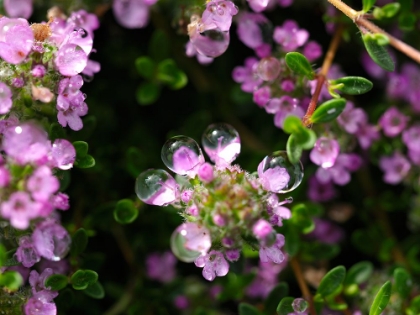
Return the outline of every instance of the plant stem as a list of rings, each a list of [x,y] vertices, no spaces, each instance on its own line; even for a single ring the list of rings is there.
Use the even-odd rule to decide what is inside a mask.
[[[336,53],[338,46],[339,45],[344,28],[344,26],[340,24],[335,32],[335,33],[328,49],[320,71],[317,75],[317,83],[315,91],[312,97],[306,113],[302,120],[303,124],[307,127],[311,125],[310,119],[312,115],[316,108],[319,96],[321,92],[323,86],[326,80],[328,72],[330,68]]]
[[[302,294],[304,299],[309,302],[309,314],[312,315],[316,315],[316,311],[314,306],[312,294],[311,294],[304,278],[303,275],[298,259],[295,256],[291,258],[290,263]]]
[[[363,13],[356,11],[344,3],[340,0],[328,0],[329,2],[351,19],[358,27],[362,27],[368,30],[373,33],[378,33],[386,35],[389,39],[389,44],[418,63],[420,63],[420,52],[414,48],[391,35],[380,28],[370,21],[363,17]]]

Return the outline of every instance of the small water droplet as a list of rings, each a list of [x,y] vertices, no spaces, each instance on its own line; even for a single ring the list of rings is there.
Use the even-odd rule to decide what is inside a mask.
[[[202,144],[205,151],[208,155],[211,161],[220,166],[226,166],[231,164],[236,158],[239,155],[241,147],[239,134],[231,125],[223,123],[219,123],[217,124],[213,124],[207,127],[202,137]]]
[[[184,136],[177,136],[170,139],[166,142],[162,148],[161,152],[161,156],[162,160],[167,167],[174,172],[180,175],[188,175],[194,177],[196,174],[198,166],[199,166],[205,162],[204,157],[200,148],[198,144],[192,139],[188,137]]]
[[[164,206],[176,200],[178,196],[178,185],[173,177],[167,172],[163,170],[150,169],[141,173],[136,180],[135,187],[135,191],[139,199],[148,204],[162,206]]]
[[[303,314],[306,310],[308,307],[308,302],[302,298],[297,298],[292,302],[292,306],[294,310],[297,314]]]
[[[205,56],[213,58],[219,56],[225,52],[229,46],[230,38],[229,32],[224,32],[218,29],[207,30],[201,33],[199,31],[199,27],[197,27],[196,31],[191,34],[190,40],[193,45],[199,53]]]

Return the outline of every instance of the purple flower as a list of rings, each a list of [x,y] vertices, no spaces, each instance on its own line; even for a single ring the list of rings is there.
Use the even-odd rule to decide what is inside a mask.
[[[4,7],[8,16],[12,18],[16,18],[20,17],[26,19],[27,19],[32,15],[33,7],[32,0],[4,0]]]
[[[54,196],[52,197],[51,202],[54,208],[61,210],[68,210],[70,206],[69,203],[69,196],[63,193],[59,192]]]
[[[284,243],[284,236],[281,234],[277,234],[276,239],[274,243],[270,245],[264,244],[264,242],[260,243],[259,255],[261,262],[265,263],[270,261],[279,264],[284,261],[285,257],[282,251],[281,252],[281,247],[283,247]]]
[[[8,86],[3,82],[0,82],[0,114],[7,114],[10,110],[12,107],[12,92]]]
[[[295,50],[299,47],[303,46],[306,42],[310,34],[304,29],[299,29],[297,23],[292,20],[286,20],[281,27],[275,27],[273,37],[275,42],[282,46],[284,51],[289,52]]]
[[[310,200],[317,202],[324,202],[329,201],[334,198],[337,194],[337,192],[332,182],[331,181],[325,182],[327,183],[322,183],[318,180],[316,176],[312,176],[309,180],[307,195]]]
[[[254,74],[254,72],[258,64],[258,59],[253,57],[249,57],[245,59],[245,66],[239,66],[234,68],[232,74],[233,80],[238,83],[241,83],[241,89],[245,92],[251,93],[264,81]]]
[[[149,19],[149,7],[157,1],[135,0],[113,0],[113,12],[116,19],[121,25],[127,28],[141,28],[145,27],[148,23]]]
[[[68,20],[70,23],[74,23],[76,26],[84,29],[91,33],[95,30],[99,28],[99,20],[97,16],[84,10],[80,10],[78,11],[72,12]]]
[[[297,99],[292,98],[289,96],[285,95],[277,99],[272,99],[266,107],[268,113],[267,107],[270,111],[274,111],[277,107],[274,118],[274,125],[277,127],[282,129],[284,121],[287,116],[292,115],[302,118],[304,115],[304,111],[297,103]]]
[[[163,283],[167,283],[172,281],[176,277],[176,272],[175,268],[176,260],[175,256],[170,252],[165,252],[161,254],[159,253],[153,253],[148,255],[146,259],[146,268],[147,276],[151,279],[153,279]]]
[[[18,64],[22,62],[26,57],[30,51],[32,47],[34,41],[34,37],[33,32],[29,26],[28,22],[23,19],[9,19],[3,16],[0,20],[0,57],[9,63],[14,64]]]
[[[83,123],[80,117],[86,115],[88,111],[88,108],[85,102],[83,102],[78,105],[74,106],[70,106],[65,110],[61,110],[57,108],[58,110],[57,119],[61,126],[66,127],[67,123],[71,129],[77,131],[83,128]]]
[[[186,250],[201,253],[201,255],[206,255],[211,246],[211,240],[210,233],[206,227],[199,225],[195,223],[188,222],[181,225],[175,230],[174,235],[179,235],[184,241],[183,245]]]
[[[54,193],[58,190],[59,186],[59,182],[57,178],[52,175],[51,169],[44,165],[36,169],[32,175],[27,182],[27,188],[31,193],[34,200],[42,202],[48,201]]]
[[[23,230],[29,227],[30,220],[38,216],[40,211],[40,204],[32,201],[27,193],[22,191],[18,191],[13,193],[12,193],[7,201],[2,201],[0,212],[3,218],[9,219],[12,226],[18,229],[22,229]]]
[[[198,154],[192,149],[186,146],[180,146],[173,154],[172,160],[173,162],[173,166],[172,170],[176,173],[182,175],[189,174],[187,175],[195,176],[197,172],[197,168],[199,168],[204,162],[204,158],[202,154],[200,149]]]
[[[174,302],[173,302],[175,307],[180,310],[184,310],[188,308],[190,304],[188,298],[184,295],[179,295],[174,298]]]
[[[39,254],[43,257],[50,260],[58,261],[65,257],[70,249],[71,238],[65,228],[55,222],[51,220],[47,220],[38,224],[34,231],[32,235],[32,239],[36,249]]]
[[[54,274],[59,274],[66,275],[69,273],[70,269],[70,265],[69,260],[65,259],[58,261],[52,261],[42,258],[38,265],[38,270],[44,270],[48,268],[52,269]]]
[[[213,166],[210,164],[206,162],[206,163],[200,165],[199,169],[198,170],[198,177],[199,177],[201,181],[208,183],[212,181],[214,178]]]
[[[237,261],[240,257],[240,250],[238,249],[229,249],[225,251],[225,255],[227,259],[228,260],[232,262],[233,262]]]
[[[364,149],[366,149],[370,147],[372,142],[379,139],[380,135],[376,126],[370,125],[366,123],[366,124],[360,126],[356,134],[355,134],[359,142],[360,146]]]
[[[192,22],[188,27],[188,33],[190,37],[190,41],[197,51],[198,53],[210,58],[214,58],[219,56],[223,54],[227,49],[229,45],[230,41],[230,33],[227,31],[221,31],[220,29],[216,28],[205,31],[201,30],[204,24],[202,24],[200,19]]]
[[[214,60],[214,58],[208,57],[198,52],[194,45],[190,42],[192,41],[188,41],[186,45],[186,54],[188,57],[192,57],[196,56],[197,60],[200,64],[206,65],[212,63]]]
[[[253,92],[253,100],[258,106],[262,107],[266,105],[270,99],[271,95],[271,90],[269,86],[265,86],[258,89]]]
[[[329,139],[325,137],[320,137],[316,142],[313,148],[310,153],[310,158],[313,163],[322,167],[323,168],[328,168],[334,165],[339,153],[340,149],[338,142],[334,139]]]
[[[313,41],[308,41],[310,42],[307,42],[303,49],[303,54],[309,61],[313,61],[319,58],[322,54],[322,48],[317,42]]]
[[[403,114],[395,107],[391,107],[379,118],[379,124],[382,128],[385,135],[389,137],[394,137],[401,133],[405,128],[409,119],[408,117]]]
[[[321,183],[325,184],[331,181],[338,185],[344,185],[348,183],[351,179],[350,172],[357,170],[361,165],[361,159],[358,155],[354,154],[340,154],[337,158],[335,164],[329,168],[325,168],[319,167],[316,173],[317,180]]]
[[[260,219],[253,225],[252,230],[252,231],[255,237],[260,240],[264,240],[273,233],[273,228],[271,224],[265,220],[264,219]]]
[[[265,263],[260,260],[257,274],[253,281],[246,289],[246,295],[247,295],[253,298],[266,298],[268,295],[276,285],[278,281],[278,276],[281,271],[287,266],[287,256],[281,264],[277,264],[270,261]]]
[[[280,192],[283,188],[287,187],[290,180],[290,176],[285,168],[278,166],[263,171],[263,161],[259,165],[257,170],[261,185],[265,190],[276,193]]]
[[[240,40],[248,47],[252,49],[256,49],[264,43],[261,28],[264,24],[269,23],[267,19],[264,15],[255,13],[250,13],[246,12],[241,14],[238,18],[237,34]]]
[[[387,74],[385,70],[375,63],[366,51],[362,51],[362,57],[361,62],[365,70],[368,74],[374,78],[379,79],[385,78],[386,74]]]
[[[250,7],[254,12],[260,12],[264,11],[267,7],[270,1],[271,0],[247,0]]]
[[[32,289],[32,293],[35,294],[40,291],[45,290],[49,290],[49,288],[45,287],[45,282],[47,278],[53,274],[53,270],[51,268],[47,268],[40,274],[38,274],[38,272],[34,270],[31,271],[29,278],[29,285],[30,283]]]
[[[419,152],[420,150],[420,125],[416,125],[412,126],[403,132],[402,136],[402,140],[408,148],[411,151],[415,152]]]
[[[57,315],[57,309],[55,304],[52,299],[58,294],[56,292],[55,296],[51,294],[51,291],[43,290],[33,295],[27,302],[24,307],[25,315]]]
[[[386,183],[391,184],[397,184],[401,182],[408,174],[411,168],[409,161],[399,152],[395,152],[392,156],[388,157],[381,157],[379,163],[381,170],[385,172],[383,179]]]
[[[62,46],[57,52],[55,60],[55,63],[60,73],[65,76],[74,76],[82,72],[85,67],[86,67],[87,63],[87,55],[85,51],[79,46],[75,44],[70,43]]]
[[[56,139],[52,145],[50,156],[51,156],[51,166],[56,167],[63,170],[67,170],[73,167],[76,157],[76,151],[73,145],[68,141],[64,139]]]
[[[232,21],[232,16],[238,14],[238,9],[233,2],[229,1],[219,0],[211,0],[206,2],[206,10],[203,12],[201,20],[203,24],[203,29],[199,31],[202,32],[207,30],[218,29],[223,32],[229,31]]]
[[[32,76],[35,77],[40,78],[44,77],[44,76],[46,72],[46,68],[42,65],[39,64],[34,66],[33,67],[31,71]]]
[[[213,250],[206,255],[198,257],[195,261],[195,265],[198,267],[203,267],[202,273],[204,278],[209,281],[213,281],[217,275],[218,276],[221,277],[226,275],[229,270],[229,265],[223,256],[221,252]]]
[[[35,263],[39,262],[41,258],[39,254],[37,252],[30,236],[22,236],[19,240],[19,246],[16,252],[16,257],[17,261],[21,262],[24,267],[32,267]]]
[[[354,103],[347,101],[345,108],[341,114],[337,117],[337,121],[340,126],[344,128],[347,132],[351,134],[355,134],[359,130],[360,126],[367,124],[367,116],[363,109],[359,108],[354,108]]]

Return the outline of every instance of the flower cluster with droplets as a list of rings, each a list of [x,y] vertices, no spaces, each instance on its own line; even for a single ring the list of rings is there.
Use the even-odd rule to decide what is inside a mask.
[[[178,209],[185,222],[174,231],[171,238],[171,248],[176,257],[185,262],[193,262],[199,267],[203,267],[203,277],[211,282],[217,276],[225,276],[229,270],[229,263],[238,260],[243,246],[250,246],[259,250],[259,257],[262,262],[281,263],[286,259],[282,249],[285,241],[284,236],[276,232],[274,226],[282,226],[282,220],[290,218],[292,212],[283,205],[291,202],[290,198],[280,201],[278,195],[293,191],[303,179],[303,169],[301,163],[293,164],[288,160],[286,152],[278,151],[264,158],[259,165],[255,175],[241,169],[239,165],[232,164],[240,152],[240,138],[236,130],[228,124],[213,124],[208,127],[202,136],[202,146],[214,165],[206,162],[199,146],[193,139],[185,136],[177,136],[170,139],[163,146],[161,156],[163,161],[168,168],[178,175],[177,180],[164,170],[150,169],[140,174],[136,180],[135,191],[140,200],[148,204],[162,206],[171,205]]]
[[[56,210],[66,211],[70,208],[68,195],[60,191],[60,174],[72,168],[76,159],[76,150],[72,143],[65,139],[51,139],[46,131],[56,124],[75,130],[80,130],[83,126],[81,116],[87,115],[86,95],[80,91],[84,80],[89,80],[100,68],[99,63],[88,59],[93,43],[93,31],[100,25],[97,17],[82,10],[73,13],[67,18],[55,9],[49,11],[50,21],[31,25],[24,18],[10,18],[4,16],[0,18],[0,122],[0,230],[10,229],[11,233],[2,233],[2,243],[7,250],[16,249],[14,257],[20,264],[16,270],[25,278],[29,274],[30,294],[15,306],[24,310],[25,314],[56,314],[57,310],[53,300],[59,293],[45,286],[45,280],[57,271],[50,268],[39,268],[41,274],[31,268],[43,261],[62,262],[70,250],[71,237],[60,221],[60,215]],[[13,4],[5,2],[11,9]],[[8,270],[15,270],[11,267],[4,267]]]

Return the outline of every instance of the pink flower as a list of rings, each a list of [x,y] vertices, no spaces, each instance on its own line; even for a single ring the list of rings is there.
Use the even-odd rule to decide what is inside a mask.
[[[226,275],[229,270],[229,265],[223,256],[221,252],[213,250],[206,255],[198,257],[195,261],[195,265],[198,267],[203,267],[202,273],[204,278],[209,281],[213,281],[217,276],[221,277]]]
[[[254,68],[256,68],[258,64],[258,59],[253,57],[249,57],[245,59],[245,65],[241,66],[235,67],[232,73],[233,80],[238,83],[241,83],[241,89],[245,92],[251,93],[264,81],[254,74]]]
[[[26,236],[22,236],[19,240],[19,246],[16,252],[16,257],[17,261],[21,262],[23,266],[28,268],[33,266],[35,263],[39,262],[41,258],[39,254],[37,252],[30,236],[24,235]]]
[[[68,43],[60,47],[56,54],[55,63],[60,73],[65,76],[75,76],[83,71],[87,64],[87,54],[81,47],[77,45],[72,43]]]
[[[309,37],[309,33],[303,29],[299,29],[297,23],[292,20],[286,20],[281,27],[275,27],[273,37],[275,42],[282,46],[283,50],[287,52],[295,50],[299,47],[303,46],[306,42]]]
[[[57,178],[52,175],[51,169],[44,165],[36,169],[28,180],[27,183],[27,189],[31,192],[33,199],[40,202],[44,202],[49,200],[54,193],[58,190],[59,186],[59,182]]]
[[[379,163],[380,168],[385,172],[383,179],[386,183],[391,184],[397,184],[401,182],[408,174],[411,168],[411,165],[407,159],[399,152],[395,152],[392,156],[388,157],[381,157]]]
[[[10,19],[6,17],[2,17],[0,20],[0,57],[9,63],[14,64],[18,64],[22,62],[26,57],[30,51],[32,47],[34,41],[34,37],[33,32],[29,26],[28,22],[23,19]]]
[[[332,181],[336,184],[341,186],[347,184],[351,178],[350,173],[356,170],[360,167],[362,162],[360,157],[355,154],[340,154],[337,158],[335,164],[329,168],[325,168],[319,167],[316,173],[317,180],[321,183],[325,184]]]
[[[149,7],[157,1],[135,0],[113,0],[113,12],[116,19],[121,25],[127,28],[141,28],[145,27],[148,23],[149,19]]]
[[[276,235],[276,240],[273,244],[269,245],[265,244],[264,243],[260,244],[259,255],[261,262],[265,263],[270,261],[279,264],[284,261],[285,257],[281,249],[283,247],[285,240],[283,235],[279,234]]]
[[[32,235],[33,244],[34,244],[37,251],[41,256],[49,260],[58,261],[65,257],[69,251],[70,247],[71,239],[66,229],[62,226],[55,222],[51,220],[46,220],[37,225]]]
[[[175,268],[176,260],[175,256],[170,252],[165,252],[163,253],[153,253],[147,256],[146,261],[146,268],[147,276],[151,279],[153,279],[163,283],[167,283],[172,281],[176,277],[176,272]]]
[[[275,168],[269,168],[264,171],[263,168],[263,162],[261,162],[258,167],[258,174],[262,187],[266,190],[272,192],[278,193],[282,191],[288,185],[290,180],[290,176],[285,168],[278,166],[273,167]]]
[[[10,110],[12,107],[12,92],[8,86],[3,82],[0,82],[0,114],[7,114]]]
[[[33,9],[33,5],[32,0],[4,0],[4,7],[8,16],[13,18],[17,18],[20,17],[26,19],[28,19],[32,14]]]
[[[261,28],[264,24],[269,23],[267,19],[264,15],[255,13],[244,13],[239,16],[238,21],[237,34],[240,40],[248,47],[252,49],[256,49],[264,43]]]
[[[310,153],[310,158],[313,163],[322,167],[323,168],[328,168],[334,165],[339,153],[340,149],[338,142],[334,139],[329,139],[325,137],[320,137],[316,142],[313,148]]]
[[[238,14],[238,9],[233,2],[229,1],[219,0],[211,0],[206,3],[206,10],[203,12],[201,20],[203,24],[203,28],[199,31],[202,32],[207,30],[218,29],[223,32],[229,31],[232,21],[232,16]]]
[[[395,107],[391,107],[379,118],[379,124],[382,128],[385,135],[389,137],[395,137],[402,132],[405,128],[409,119],[408,117],[403,114]]]
[[[32,201],[27,193],[22,191],[18,191],[11,194],[7,201],[3,201],[1,205],[0,212],[3,218],[9,219],[12,226],[18,229],[22,229],[23,230],[29,227],[30,220],[38,216],[40,209],[40,204]]]

